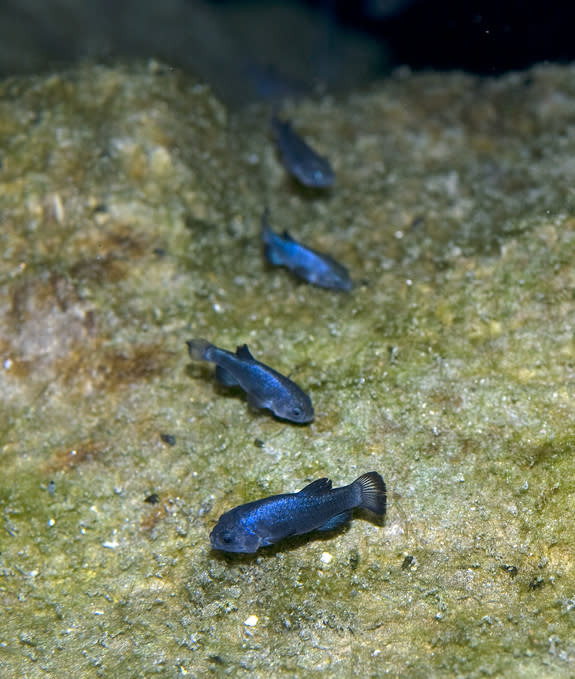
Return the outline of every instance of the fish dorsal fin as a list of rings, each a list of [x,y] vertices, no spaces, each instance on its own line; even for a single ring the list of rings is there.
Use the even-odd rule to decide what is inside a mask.
[[[262,241],[267,242],[275,235],[271,228],[269,224],[269,217],[270,213],[268,207],[266,207],[262,215],[261,222],[261,235]]]
[[[253,356],[251,354],[246,344],[240,346],[238,346],[236,350],[236,356],[241,359],[248,360],[255,360]]]
[[[295,242],[294,238],[291,236],[287,230],[284,230],[283,232],[283,236],[284,240],[291,242]]]
[[[299,494],[308,495],[318,495],[326,493],[330,491],[332,487],[332,481],[325,477],[316,480],[311,483],[298,492]]]

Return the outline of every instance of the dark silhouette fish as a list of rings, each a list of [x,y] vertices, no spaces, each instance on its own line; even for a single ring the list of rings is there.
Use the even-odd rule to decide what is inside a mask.
[[[386,510],[386,486],[381,476],[373,471],[362,475],[349,485],[333,489],[331,480],[324,478],[318,479],[296,493],[276,495],[241,505],[223,514],[210,534],[211,545],[213,549],[231,552],[253,553],[262,547],[274,544],[286,538],[315,530],[324,531],[335,529],[350,520],[354,508],[365,508],[379,515],[384,515]]]
[[[310,88],[306,83],[293,79],[271,64],[264,65],[256,61],[248,60],[242,69],[242,73],[255,99],[271,102],[275,104],[279,103],[283,99],[300,97],[310,94]]]
[[[194,339],[187,342],[190,357],[194,360],[216,363],[216,379],[225,386],[239,386],[246,392],[249,405],[253,407],[270,410],[279,418],[302,424],[312,422],[314,415],[314,409],[310,398],[297,384],[254,358],[245,344],[238,347],[235,354],[217,347],[203,339]]]
[[[275,137],[276,144],[280,154],[282,162],[287,171],[304,186],[311,188],[329,188],[334,183],[335,174],[328,160],[317,153],[294,131],[290,123],[274,116],[271,122]]]
[[[297,276],[310,283],[320,287],[337,290],[348,291],[353,287],[347,268],[326,254],[320,253],[296,241],[285,230],[283,236],[272,231],[268,223],[268,211],[266,210],[262,217],[262,224],[261,237],[264,244],[264,254],[267,260],[273,265],[284,266],[290,270]]]

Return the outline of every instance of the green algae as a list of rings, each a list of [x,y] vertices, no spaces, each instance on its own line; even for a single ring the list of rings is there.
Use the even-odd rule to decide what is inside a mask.
[[[350,676],[570,676],[574,660],[573,402],[575,253],[570,120],[575,106],[572,68],[545,68],[488,82],[458,75],[402,75],[346,102],[302,102],[288,112],[336,167],[338,187],[323,199],[298,190],[286,179],[265,130],[267,112],[255,109],[231,118],[205,86],[156,64],[109,68],[88,66],[49,78],[9,79],[0,90],[2,257],[0,266],[2,385],[0,597],[4,614],[0,632],[0,668],[6,676],[53,676],[66,668],[77,676]],[[249,557],[211,553],[207,535],[220,513],[243,501],[295,489],[324,474],[343,485],[370,468],[380,471],[389,485],[389,511],[383,526],[359,516],[338,535],[297,538]],[[210,368],[188,362],[184,340],[201,335],[228,349],[246,341],[257,357],[297,380],[313,397],[317,415],[311,427],[293,427],[248,408],[244,398],[215,385]],[[269,203],[274,225],[345,261],[358,282],[349,296],[304,286],[262,262],[258,218]]]

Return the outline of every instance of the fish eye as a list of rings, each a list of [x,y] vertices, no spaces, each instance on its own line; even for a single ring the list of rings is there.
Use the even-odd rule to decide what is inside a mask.
[[[298,407],[293,407],[292,410],[292,415],[297,418],[301,417],[302,413],[301,409]]]
[[[233,537],[231,533],[226,531],[222,534],[221,538],[223,543],[226,544],[231,544],[233,541]]]

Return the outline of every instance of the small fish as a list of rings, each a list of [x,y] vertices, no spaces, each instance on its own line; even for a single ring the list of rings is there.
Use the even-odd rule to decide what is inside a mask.
[[[242,76],[250,91],[253,99],[267,101],[276,104],[283,99],[299,97],[310,94],[310,87],[305,83],[297,81],[289,77],[274,66],[269,64],[265,65],[251,60],[247,60],[242,69]]]
[[[297,276],[314,285],[325,288],[345,291],[349,291],[353,287],[347,268],[326,254],[320,253],[296,241],[285,230],[282,236],[272,231],[268,223],[268,209],[262,215],[262,223],[261,238],[264,244],[264,254],[269,263],[278,266],[284,266],[290,270]]]
[[[273,116],[271,122],[277,146],[284,166],[290,175],[296,178],[305,187],[324,189],[332,186],[335,179],[335,174],[328,160],[315,152],[293,129],[290,123]]]
[[[297,384],[254,358],[246,345],[238,346],[235,354],[217,347],[202,338],[187,341],[190,357],[194,360],[211,362],[216,364],[216,379],[225,386],[240,386],[246,393],[249,404],[255,408],[268,409],[279,418],[302,424],[312,422],[314,415],[314,409],[310,398]]]
[[[348,486],[332,489],[332,482],[327,478],[320,478],[296,493],[275,495],[238,506],[222,515],[210,535],[211,548],[231,552],[253,553],[262,547],[274,544],[288,537],[307,533],[314,530],[326,531],[338,528],[349,520],[354,508],[365,508],[379,515],[384,515],[386,510],[386,487],[381,475],[373,471],[364,474]]]

